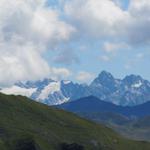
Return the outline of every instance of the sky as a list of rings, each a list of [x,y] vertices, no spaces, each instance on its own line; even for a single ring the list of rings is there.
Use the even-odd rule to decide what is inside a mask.
[[[0,86],[9,86],[19,81],[36,80],[47,78],[51,78],[56,80],[67,79],[83,83],[89,83],[103,70],[110,72],[117,78],[122,78],[127,75],[132,74],[139,74],[144,78],[150,80],[150,71],[148,66],[150,62],[150,1],[148,0],[71,0],[1,0],[0,3]]]

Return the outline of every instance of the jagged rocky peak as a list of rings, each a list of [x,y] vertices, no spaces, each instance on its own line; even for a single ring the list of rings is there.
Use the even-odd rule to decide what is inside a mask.
[[[42,80],[35,81],[31,82],[33,81],[27,81],[26,84],[27,86],[32,87],[42,87],[47,85],[52,82],[56,82],[55,81],[49,78],[46,78]]]
[[[105,84],[107,82],[111,82],[115,80],[112,74],[106,71],[102,71],[99,75],[95,80],[96,81],[100,82],[101,84]]]
[[[102,71],[99,75],[98,77],[102,79],[105,78],[103,79],[107,78],[114,79],[113,75],[110,73],[106,71]]]
[[[14,84],[14,85],[22,88],[26,88],[25,83],[26,82],[24,82],[19,81]]]
[[[92,82],[91,86],[99,85],[100,87],[100,85],[103,86],[107,87],[112,86],[114,85],[115,87],[116,81],[116,80],[111,73],[110,73],[106,71],[102,71],[96,79]]]
[[[122,81],[124,85],[132,86],[135,85],[139,87],[144,84],[145,84],[146,80],[144,80],[141,76],[137,75],[132,75],[134,74],[130,75],[129,75],[125,77]]]
[[[125,82],[130,83],[134,83],[139,81],[143,81],[142,77],[138,75],[134,75],[132,74],[127,76],[122,80]]]
[[[47,85],[51,82],[53,82],[55,81],[49,78],[44,78],[46,79],[35,81],[29,81],[23,82],[19,81],[16,83],[14,84],[17,86],[24,88],[33,88],[38,87],[42,85]]]

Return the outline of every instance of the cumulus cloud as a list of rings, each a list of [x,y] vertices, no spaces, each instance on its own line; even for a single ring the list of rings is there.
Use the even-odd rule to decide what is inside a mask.
[[[50,69],[51,75],[51,77],[56,80],[59,80],[66,79],[73,74],[72,73],[70,70],[69,70],[65,68],[58,68],[53,67]]]
[[[131,69],[135,66],[140,62],[144,60],[146,55],[146,54],[141,52],[136,54],[132,57],[132,58],[128,60],[128,61],[125,65],[125,69],[129,70],[130,69]]]
[[[33,45],[28,44],[24,45],[19,45],[14,42],[10,43],[6,42],[8,43],[1,43],[0,48],[0,54],[1,52],[0,59],[0,81],[1,85],[10,84],[11,84],[16,81],[20,80],[37,79],[41,78],[41,77],[49,75],[49,66],[41,56],[40,54]]]
[[[128,48],[130,47],[128,45],[124,43],[120,43],[108,42],[104,42],[103,49],[105,52],[109,53],[113,53],[123,48],[129,49]]]
[[[137,55],[136,53],[136,58],[141,59],[143,59],[145,55],[144,53],[138,53]]]
[[[137,0],[133,0],[131,1],[130,2],[129,8],[128,10],[130,14],[131,18],[128,22],[127,31],[127,36],[129,40],[130,43],[136,45],[150,44],[150,15],[149,17],[150,9],[150,1],[148,0],[141,0],[143,1]]]
[[[47,5],[48,0],[0,0],[0,85],[10,84],[18,80],[38,79],[43,77],[61,73],[65,76],[69,75],[64,68],[60,71],[53,69],[49,66],[47,61],[43,58],[43,54],[50,49],[54,49],[65,41],[68,41],[73,34],[76,33],[76,37],[72,38],[72,43],[77,43],[76,41],[80,41],[76,46],[78,49],[83,43],[86,45],[88,39],[92,40],[96,43],[100,43],[105,44],[103,48],[107,53],[111,53],[119,49],[126,48],[127,45],[134,46],[145,44],[149,46],[150,42],[150,0],[130,0],[130,3],[127,9],[123,9],[121,1],[122,0],[61,0],[59,6],[52,7]],[[56,57],[51,59],[58,63],[65,64],[70,64],[79,62],[79,59],[71,48],[63,48]],[[78,80],[90,77],[84,72],[80,72]],[[104,55],[101,59],[109,61],[108,55]],[[62,9],[57,7],[64,7]],[[105,42],[110,41],[112,42]]]
[[[101,57],[100,55],[100,60],[106,62],[108,62],[112,59],[110,57],[106,55],[102,55]]]
[[[131,0],[127,9],[123,9],[120,5],[120,0],[73,0],[66,2],[66,3],[64,8],[67,16],[70,21],[77,26],[78,30],[81,31],[81,34],[89,37],[96,38],[104,40],[104,38],[111,39],[115,41],[123,41],[130,45],[134,46],[139,45],[146,44],[150,45],[150,15],[149,17],[150,11],[150,1],[148,0]]]
[[[59,12],[56,10],[51,8],[46,5],[47,1],[45,0],[11,0],[13,1],[5,0],[1,0],[0,3],[0,85],[10,84],[18,80],[24,80],[41,78],[46,76],[50,74],[50,69],[48,64],[42,56],[45,51],[51,47],[56,46],[60,42],[68,40],[73,32],[76,30],[70,25],[60,19]]]
[[[109,62],[110,61],[117,56],[118,51],[125,50],[123,49],[128,50],[130,49],[130,46],[125,43],[121,42],[106,42],[108,41],[104,42],[103,47],[104,48],[102,48],[105,53],[104,55],[100,56],[100,60],[105,62]]]
[[[81,71],[77,74],[76,79],[81,82],[85,82],[90,81],[93,77],[94,76],[90,73],[85,71]]]
[[[55,57],[54,57],[53,61],[56,63],[68,65],[70,65],[75,63],[79,63],[80,61],[78,57],[74,52],[72,49],[64,49],[66,50],[61,50],[61,52]]]
[[[73,0],[68,2],[67,2],[65,6],[65,11],[69,18],[69,19],[78,21],[77,25],[81,30],[82,31],[86,30],[85,34],[90,34],[90,36],[99,37],[97,38],[108,36],[118,35],[118,29],[121,33],[122,32],[121,30],[122,26],[124,26],[123,22],[128,19],[129,15],[128,12],[125,11],[120,8],[114,1],[108,0],[99,0],[101,1],[95,0]]]

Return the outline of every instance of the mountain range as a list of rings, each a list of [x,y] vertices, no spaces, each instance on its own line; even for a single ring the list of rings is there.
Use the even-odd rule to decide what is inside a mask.
[[[49,79],[47,79],[36,81],[19,82],[15,84],[11,87],[5,88],[1,88],[0,92],[6,94],[11,94],[27,96],[28,97],[39,102],[49,105],[57,105],[68,102],[76,100],[80,98],[85,97],[92,95],[104,101],[113,103],[114,104],[124,106],[133,106],[145,103],[146,102],[150,101],[150,82],[137,75],[131,75],[127,76],[123,79],[118,79],[114,78],[112,74],[108,72],[104,71],[102,71],[89,85],[85,84],[73,83],[75,82],[64,80],[60,81],[56,81]]]
[[[133,118],[141,118],[146,116],[150,116],[150,102],[149,102],[142,104],[134,106],[121,106],[113,104],[112,103],[103,101],[93,96],[88,96],[90,97],[85,97],[77,100],[75,101],[70,102],[62,104],[56,107],[72,112],[77,113],[90,113],[88,114],[95,113],[108,113],[119,114],[121,115],[132,119]]]

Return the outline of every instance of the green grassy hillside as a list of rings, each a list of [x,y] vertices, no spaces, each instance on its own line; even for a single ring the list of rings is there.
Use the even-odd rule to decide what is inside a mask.
[[[83,146],[85,150],[150,150],[150,144],[146,142],[141,142],[131,141],[123,138],[118,135],[110,129],[108,128],[80,118],[73,114],[37,103],[30,100],[25,97],[19,96],[7,96],[0,93],[0,150],[62,150],[61,143],[68,143],[66,144],[76,143]]]
[[[150,116],[149,116],[142,118],[133,118],[135,119],[128,118],[122,115],[113,113],[83,113],[79,112],[78,115],[90,120],[91,120],[98,123],[103,124],[108,127],[111,128],[121,135],[128,138],[129,139],[140,140],[149,141],[150,143]]]

